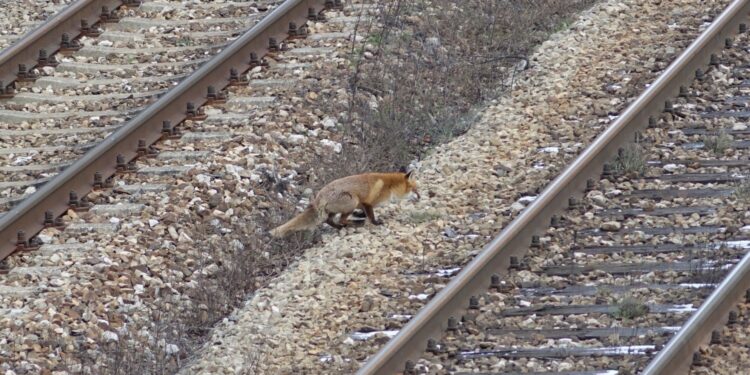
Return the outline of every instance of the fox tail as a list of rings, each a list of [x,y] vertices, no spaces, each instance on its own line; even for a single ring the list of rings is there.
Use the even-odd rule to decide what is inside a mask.
[[[301,213],[282,225],[274,229],[270,232],[273,237],[279,238],[287,236],[290,233],[295,231],[312,229],[321,223],[320,216],[317,209],[313,206],[309,206]]]

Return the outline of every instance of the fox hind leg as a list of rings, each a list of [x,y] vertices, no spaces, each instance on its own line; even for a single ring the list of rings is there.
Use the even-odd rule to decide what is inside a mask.
[[[329,225],[336,229],[340,229],[344,227],[341,224],[334,222],[334,220],[333,220],[336,215],[336,213],[329,213],[327,218],[325,222]]]
[[[362,203],[362,206],[367,216],[370,220],[372,224],[376,225],[380,225],[384,223],[383,222],[375,218],[374,209],[373,211],[373,206],[368,204]]]
[[[340,229],[348,223],[348,218],[351,213],[359,204],[358,199],[350,193],[346,192],[341,192],[334,196],[330,197],[325,205],[325,211],[329,214],[326,223],[327,223],[335,228]],[[334,216],[340,212],[341,216],[337,223],[334,222]]]
[[[339,225],[343,227],[343,226],[347,226],[349,223],[348,219],[352,212],[345,212],[341,214],[339,220]]]

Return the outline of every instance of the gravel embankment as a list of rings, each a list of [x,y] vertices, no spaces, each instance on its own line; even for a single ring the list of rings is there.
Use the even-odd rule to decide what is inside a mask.
[[[307,250],[304,256],[267,287],[258,291],[245,305],[216,329],[201,355],[183,373],[227,374],[248,371],[255,373],[312,373],[351,372],[388,340],[385,334],[351,336],[358,331],[395,331],[404,323],[398,319],[415,313],[442,285],[437,283],[428,289],[411,279],[414,273],[429,273],[463,264],[529,201],[518,198],[534,194],[590,142],[635,95],[689,43],[728,1],[683,0],[669,3],[633,0],[603,2],[584,14],[578,21],[543,44],[531,59],[531,68],[520,76],[513,91],[489,105],[482,118],[465,136],[438,148],[422,162],[418,175],[423,190],[422,202],[389,205],[377,211],[387,221],[385,226],[344,229],[336,234],[326,228],[321,246]]]

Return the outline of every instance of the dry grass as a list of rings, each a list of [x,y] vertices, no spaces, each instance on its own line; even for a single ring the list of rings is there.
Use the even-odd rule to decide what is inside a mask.
[[[644,303],[636,298],[630,297],[626,297],[617,303],[618,310],[613,314],[614,317],[625,320],[631,320],[645,315],[649,313],[649,307]]]
[[[378,24],[363,26],[362,32],[370,35],[364,48],[352,47],[351,59],[355,74],[350,78],[351,98],[344,121],[357,149],[367,151],[358,153],[358,163],[364,167],[390,169],[407,164],[424,153],[428,148],[462,134],[475,119],[477,106],[505,91],[512,85],[519,70],[529,63],[526,58],[533,48],[554,32],[568,27],[571,14],[592,5],[593,0],[546,0],[504,1],[468,0],[457,3],[451,0],[377,1],[383,12]]]
[[[618,173],[629,174],[642,175],[646,169],[647,158],[642,147],[638,144],[628,144],[620,150],[615,160],[615,168]]]
[[[750,203],[750,180],[744,179],[742,181],[736,184],[734,189],[733,196],[740,202],[746,204]]]
[[[706,149],[711,151],[717,155],[723,155],[725,150],[729,149],[732,145],[733,141],[733,137],[729,134],[722,130],[717,135],[713,136],[709,135],[704,137],[703,142]]]

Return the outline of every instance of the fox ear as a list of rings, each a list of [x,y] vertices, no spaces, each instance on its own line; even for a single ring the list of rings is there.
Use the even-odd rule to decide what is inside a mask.
[[[409,179],[413,171],[410,171],[406,172],[406,176],[405,174],[406,179]]]
[[[402,173],[407,173],[407,167],[403,166],[402,165],[399,169],[399,172]]]

